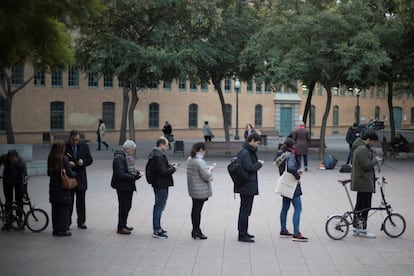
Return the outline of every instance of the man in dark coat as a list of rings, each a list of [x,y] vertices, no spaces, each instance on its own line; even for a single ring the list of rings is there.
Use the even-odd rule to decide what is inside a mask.
[[[240,205],[238,221],[238,240],[241,242],[254,242],[254,236],[248,233],[248,221],[251,214],[254,196],[259,194],[258,189],[258,179],[257,174],[258,170],[263,166],[264,161],[258,159],[256,153],[258,145],[260,144],[261,138],[257,133],[253,133],[248,136],[247,141],[243,146],[239,154],[239,158],[240,162],[242,168],[249,173],[249,178],[245,184],[241,186],[235,187],[235,192],[240,194]]]
[[[148,159],[149,164],[148,165],[151,172],[152,178],[151,182],[154,192],[155,198],[155,202],[153,210],[153,238],[161,238],[165,239],[168,238],[167,231],[161,227],[161,220],[162,212],[164,211],[168,197],[169,187],[174,185],[172,174],[176,171],[178,165],[175,163],[170,164],[165,153],[169,148],[169,141],[164,137],[162,137],[156,141],[156,146],[150,153]]]
[[[353,144],[358,136],[359,136],[358,130],[358,126],[355,122],[353,125],[354,126],[349,127],[346,134],[346,140],[349,146],[349,153],[348,155],[346,164],[348,164],[352,163],[353,151]]]
[[[27,180],[27,169],[26,164],[15,149],[11,149],[5,154],[0,156],[0,166],[4,165],[3,174],[3,187],[6,207],[6,211],[10,210],[14,198],[17,205],[22,208],[23,206],[23,200],[24,196],[27,192],[25,188],[25,184]],[[11,228],[11,225],[7,224],[3,226],[2,230],[7,230]]]
[[[70,218],[69,225],[71,224],[71,220],[73,209],[74,202],[74,198],[76,195],[76,200],[77,222],[78,228],[87,229],[86,222],[85,196],[87,188],[87,178],[86,167],[90,166],[93,161],[88,144],[80,141],[80,133],[76,130],[71,130],[69,140],[66,145],[65,154],[69,159],[69,163],[73,171],[76,173],[77,177],[78,186],[72,190],[72,203],[70,209]]]

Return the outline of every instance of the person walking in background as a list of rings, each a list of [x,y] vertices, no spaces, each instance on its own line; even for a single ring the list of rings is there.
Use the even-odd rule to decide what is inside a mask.
[[[71,232],[69,231],[70,209],[72,202],[72,195],[70,190],[62,189],[62,181],[61,177],[62,169],[64,169],[68,177],[72,178],[76,178],[76,173],[71,168],[68,157],[65,154],[65,149],[66,145],[64,141],[58,140],[53,143],[53,144],[47,160],[47,173],[50,178],[49,187],[49,200],[51,204],[51,210],[53,234],[55,236],[70,236]]]
[[[97,132],[98,147],[97,150],[101,150],[101,143],[105,145],[105,146],[107,150],[109,146],[106,142],[105,139],[105,135],[106,127],[102,119],[99,119],[98,127]]]
[[[245,129],[244,136],[244,137],[247,142],[247,137],[251,134],[255,132],[255,130],[254,130],[252,125],[251,124],[247,124]]]
[[[76,130],[72,130],[69,135],[69,140],[66,145],[65,153],[68,158],[70,166],[77,176],[76,178],[78,183],[78,185],[75,189],[71,190],[72,196],[71,198],[72,200],[69,213],[69,226],[71,225],[71,221],[75,199],[76,196],[76,202],[77,224],[78,228],[87,229],[86,223],[86,207],[85,198],[87,187],[87,176],[86,167],[90,166],[93,162],[93,159],[91,155],[89,145],[86,143],[80,141],[80,132]]]
[[[165,209],[168,197],[169,187],[174,185],[173,177],[172,176],[176,170],[178,165],[175,163],[170,164],[167,158],[166,153],[169,148],[169,141],[164,137],[160,137],[156,142],[156,146],[150,153],[148,157],[148,166],[152,176],[151,182],[154,192],[155,197],[155,201],[153,209],[153,238],[168,238],[167,231],[161,227],[161,219],[162,213]]]
[[[133,192],[136,191],[136,186],[135,181],[142,177],[142,173],[137,170],[133,156],[136,150],[136,144],[131,140],[126,140],[123,145],[123,150],[117,150],[114,152],[113,167],[113,173],[111,181],[111,187],[117,190],[118,204],[118,219],[117,232],[118,234],[129,235],[134,228],[127,226],[127,221],[130,209],[131,209]]]
[[[203,133],[205,141],[206,142],[211,142],[213,137],[214,137],[214,136],[211,129],[209,125],[209,123],[210,122],[206,121],[204,123],[203,129]]]
[[[301,234],[300,229],[300,218],[302,210],[301,196],[302,194],[301,185],[299,181],[300,180],[300,176],[298,172],[297,160],[295,154],[294,145],[295,147],[295,141],[291,138],[287,138],[282,145],[280,150],[278,151],[274,160],[279,169],[279,173],[281,176],[284,172],[286,170],[294,176],[298,181],[294,195],[292,199],[282,196],[282,208],[280,214],[280,220],[281,228],[279,236],[282,238],[291,238],[295,241],[305,242],[309,240]],[[287,215],[291,202],[294,208],[293,221],[293,234],[289,232],[286,225],[287,223]]]
[[[346,134],[346,142],[348,143],[349,147],[349,153],[347,159],[346,164],[348,164],[352,163],[353,151],[353,144],[359,134],[358,131],[358,127],[356,123],[354,123],[353,126],[349,127]]]
[[[362,138],[357,138],[353,145],[354,151],[353,155],[352,168],[351,176],[352,174],[351,190],[357,192],[355,211],[367,210],[360,213],[360,216],[363,222],[362,225],[354,225],[353,234],[355,236],[370,238],[375,238],[375,235],[367,230],[368,209],[371,208],[372,195],[375,191],[375,173],[374,166],[382,159],[379,157],[373,158],[371,148],[376,141],[378,141],[378,135],[372,130],[366,130]]]
[[[254,242],[254,236],[248,233],[249,216],[251,215],[254,197],[254,196],[259,194],[258,187],[258,178],[257,173],[263,165],[264,161],[258,159],[257,154],[256,154],[258,145],[260,144],[261,138],[256,132],[247,137],[247,140],[238,155],[242,169],[248,172],[249,177],[245,185],[237,187],[235,185],[235,193],[240,193],[240,204],[238,220],[238,241],[251,243]]]
[[[365,117],[361,117],[360,120],[360,124],[358,128],[358,132],[359,132],[361,138],[364,135],[365,131],[369,130],[368,129],[367,122]]]
[[[301,169],[301,161],[303,157],[303,160],[305,171],[308,171],[308,150],[310,141],[311,141],[309,132],[306,128],[305,124],[302,121],[299,125],[298,129],[293,132],[291,137],[295,140],[296,144],[296,152],[298,160],[298,165],[300,171]]]
[[[172,133],[172,128],[171,124],[167,121],[165,121],[165,123],[163,127],[162,131],[164,135],[164,137],[166,137],[169,142],[169,149],[171,149],[171,144],[174,140]]]
[[[10,149],[7,153],[0,156],[0,168],[3,164],[3,188],[5,199],[5,207],[6,213],[11,210],[13,199],[20,208],[23,208],[23,201],[24,197],[28,197],[27,194],[27,169],[25,161],[20,157],[18,153],[15,149]],[[2,230],[7,230],[11,229],[11,223],[6,223],[2,228]]]
[[[192,199],[192,204],[191,219],[193,228],[192,229],[191,235],[193,239],[208,239],[202,232],[200,228],[201,213],[204,203],[212,194],[211,182],[213,178],[212,175],[213,166],[208,166],[204,160],[205,148],[205,143],[199,143],[193,144],[190,155],[187,161],[187,182],[189,195]]]

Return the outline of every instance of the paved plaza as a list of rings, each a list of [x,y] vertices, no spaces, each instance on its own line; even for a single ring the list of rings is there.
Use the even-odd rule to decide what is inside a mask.
[[[259,158],[265,160],[265,165],[259,172],[259,196],[255,197],[249,228],[249,232],[255,235],[256,242],[251,244],[237,242],[237,222],[239,197],[233,194],[233,185],[226,169],[230,156],[212,155],[205,158],[208,164],[218,163],[214,172],[213,195],[204,206],[201,220],[203,233],[208,236],[208,240],[192,240],[191,235],[191,201],[187,192],[185,160],[193,141],[185,141],[185,155],[168,153],[170,160],[181,164],[174,176],[175,186],[170,189],[167,206],[162,218],[162,227],[168,230],[169,238],[165,240],[152,238],[152,211],[154,198],[152,188],[142,179],[137,182],[137,191],[133,197],[133,204],[127,224],[135,228],[132,235],[117,235],[116,231],[118,206],[116,192],[110,186],[112,171],[112,150],[120,146],[112,145],[108,151],[96,152],[96,143],[90,144],[95,161],[88,169],[89,188],[86,195],[87,205],[87,231],[71,225],[72,237],[52,237],[51,222],[43,233],[33,233],[27,230],[21,231],[0,232],[0,275],[60,275],[88,276],[97,275],[163,275],[167,276],[186,275],[385,275],[414,275],[414,265],[414,172],[414,156],[410,154],[408,160],[389,160],[378,175],[387,177],[389,183],[386,187],[386,195],[395,212],[403,215],[407,223],[407,230],[400,238],[392,239],[379,229],[384,215],[378,211],[369,218],[368,229],[378,235],[376,239],[353,237],[350,232],[342,241],[331,240],[325,233],[325,221],[330,214],[341,213],[350,209],[344,189],[336,180],[350,178],[350,174],[339,173],[339,167],[346,160],[347,148],[343,137],[328,137],[326,153],[338,158],[338,164],[334,170],[318,170],[318,149],[310,149],[310,170],[302,174],[303,206],[301,232],[310,239],[308,243],[302,243],[279,238],[281,197],[272,193],[277,176],[272,160],[276,147],[283,140],[269,140],[269,147],[260,147],[258,154]],[[48,176],[32,176],[29,181],[29,193],[36,206],[45,209],[50,215],[50,205],[48,201]],[[143,171],[147,155],[153,146],[153,142],[138,142],[137,165]],[[33,160],[47,160],[48,146],[34,145]],[[287,227],[292,231],[291,219],[294,209],[290,209]],[[379,205],[380,195],[375,193],[372,205]],[[382,154],[381,149],[376,147],[377,154]]]

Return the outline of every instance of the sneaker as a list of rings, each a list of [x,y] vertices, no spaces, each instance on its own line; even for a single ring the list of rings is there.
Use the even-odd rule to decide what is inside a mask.
[[[162,230],[161,230],[157,232],[154,232],[152,236],[155,238],[163,239],[167,239],[168,237],[168,235],[167,234],[162,232]]]
[[[305,237],[300,233],[298,234],[293,234],[292,237],[292,241],[305,242],[309,241],[307,240],[309,239]]]
[[[372,238],[372,239],[376,238],[376,235],[370,232],[365,229],[363,230],[361,230],[360,234],[359,232],[359,236],[367,238]]]
[[[354,228],[353,231],[352,235],[355,236],[355,237],[360,235],[361,229],[357,228]]]
[[[290,238],[292,237],[292,233],[291,233],[287,230],[283,230],[285,231],[280,231],[279,237],[282,238]]]
[[[168,232],[168,231],[162,228],[161,228],[160,232],[164,233],[162,234],[167,234]]]

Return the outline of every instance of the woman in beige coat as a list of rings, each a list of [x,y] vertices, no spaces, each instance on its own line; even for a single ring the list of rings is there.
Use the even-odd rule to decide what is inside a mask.
[[[191,151],[190,156],[187,161],[187,177],[188,191],[189,195],[192,199],[192,208],[191,217],[193,228],[191,234],[192,238],[197,239],[208,239],[201,231],[200,227],[201,213],[204,203],[212,194],[212,190],[211,186],[213,166],[207,166],[207,165],[203,158],[205,153],[205,144],[200,142],[193,145]]]

